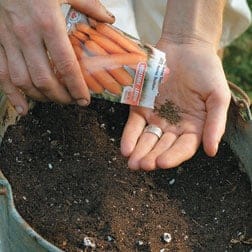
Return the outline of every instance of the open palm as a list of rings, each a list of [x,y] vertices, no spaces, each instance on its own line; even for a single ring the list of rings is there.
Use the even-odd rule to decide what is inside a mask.
[[[230,100],[230,93],[221,62],[214,49],[209,44],[203,43],[178,45],[174,44],[170,44],[160,41],[157,47],[167,53],[167,63],[170,70],[170,75],[167,82],[161,85],[159,89],[159,95],[156,100],[155,110],[138,107],[131,107],[129,118],[124,130],[121,142],[121,153],[129,158],[128,164],[130,168],[134,170],[138,169],[151,170],[158,168],[172,168],[189,159],[194,155],[202,141],[204,146],[205,152],[210,156],[214,156],[218,149],[218,145],[225,130],[226,116]],[[146,125],[153,124],[158,126],[165,132],[159,140],[156,135],[148,133],[142,133]]]

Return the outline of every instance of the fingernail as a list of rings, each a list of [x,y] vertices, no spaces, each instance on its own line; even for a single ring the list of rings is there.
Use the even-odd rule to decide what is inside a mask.
[[[15,109],[18,114],[22,114],[24,110],[21,106],[15,106]]]
[[[80,106],[85,106],[89,105],[90,101],[86,99],[79,99],[78,101],[77,99],[77,104]]]
[[[109,16],[114,19],[115,19],[115,17],[110,11],[106,10],[106,12],[108,15]]]

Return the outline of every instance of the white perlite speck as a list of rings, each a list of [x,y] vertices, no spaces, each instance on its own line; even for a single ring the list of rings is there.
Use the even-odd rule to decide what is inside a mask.
[[[96,248],[96,244],[95,243],[92,239],[92,238],[85,236],[87,237],[84,237],[83,241],[83,245],[86,247],[92,248]]]
[[[164,233],[163,236],[163,241],[167,243],[170,243],[172,239],[172,238],[170,233]]]

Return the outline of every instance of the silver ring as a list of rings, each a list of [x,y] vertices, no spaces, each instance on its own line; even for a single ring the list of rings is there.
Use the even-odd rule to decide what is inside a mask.
[[[144,130],[144,133],[151,133],[155,135],[159,138],[162,136],[163,132],[161,128],[155,125],[151,124],[147,126],[146,126]]]

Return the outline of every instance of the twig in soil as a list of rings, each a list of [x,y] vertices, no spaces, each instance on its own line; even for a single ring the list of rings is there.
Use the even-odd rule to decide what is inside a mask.
[[[193,222],[198,226],[202,228],[204,227],[198,223],[195,219],[192,219]]]
[[[245,229],[244,233],[241,232],[239,233],[237,238],[232,238],[230,241],[231,244],[239,244],[237,243],[247,245],[252,245],[252,237],[248,238],[246,238],[246,233],[247,233]]]
[[[237,185],[236,185],[234,186],[233,186],[231,190],[223,193],[223,195],[231,194],[232,193],[237,189]]]
[[[116,182],[123,184],[129,184],[125,181],[122,181],[122,180],[115,179]]]
[[[65,135],[65,131],[63,127],[62,129],[62,136],[63,144],[65,144],[66,139]]]
[[[252,238],[245,239],[245,238],[243,235],[242,238],[234,239],[234,238],[230,240],[230,243],[233,244],[238,244],[239,243],[247,245],[252,245]]]

